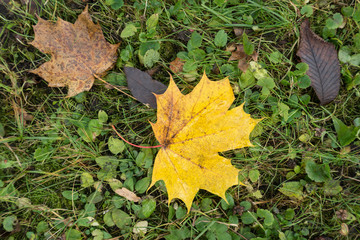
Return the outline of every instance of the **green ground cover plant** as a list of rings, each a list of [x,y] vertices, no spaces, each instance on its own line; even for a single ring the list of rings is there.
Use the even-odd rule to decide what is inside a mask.
[[[236,0],[196,1],[124,1],[120,0],[80,1],[43,1],[39,0],[21,1],[7,0],[0,3],[0,239],[248,239],[259,240],[264,239],[299,240],[360,239],[360,167],[360,1],[355,1],[240,1]],[[152,78],[168,86],[170,72],[183,94],[191,92],[205,72],[211,80],[228,77],[235,96],[232,108],[244,103],[244,110],[257,119],[263,118],[250,135],[253,146],[220,153],[240,169],[239,180],[246,185],[231,186],[227,191],[225,200],[204,190],[197,193],[189,213],[183,201],[175,199],[169,203],[165,184],[161,180],[149,189],[155,157],[159,149],[145,149],[132,146],[119,139],[112,125],[130,142],[144,146],[158,145],[149,122],[157,122],[156,111],[130,97],[124,67],[133,67],[149,73]],[[107,42],[114,44],[121,43],[117,51],[118,57],[114,66],[103,79],[113,86],[96,79],[92,88],[73,97],[66,98],[67,88],[49,88],[47,81],[30,72],[51,58],[29,44],[34,38],[33,25],[37,25],[38,17],[55,22],[60,18],[73,24],[87,5],[93,22],[99,23]],[[299,47],[300,25],[305,18],[310,19],[312,31],[328,42],[334,45],[340,62],[341,84],[338,96],[329,104],[322,106],[311,86],[311,80],[306,74],[309,68],[296,54]],[[178,71],[170,66],[176,58]]]

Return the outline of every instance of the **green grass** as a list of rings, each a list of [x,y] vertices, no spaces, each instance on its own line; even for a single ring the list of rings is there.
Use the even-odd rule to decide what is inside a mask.
[[[0,235],[0,239],[164,239],[348,239],[360,239],[360,182],[359,174],[360,144],[359,131],[349,145],[341,146],[340,139],[348,133],[335,132],[333,116],[348,126],[360,126],[360,81],[359,66],[341,61],[342,83],[340,92],[334,102],[322,107],[310,86],[299,88],[298,81],[305,73],[300,71],[299,58],[295,55],[299,44],[299,27],[306,14],[303,1],[246,1],[182,1],[140,1],[135,3],[128,1],[116,11],[110,3],[122,1],[89,1],[89,12],[93,20],[99,23],[107,41],[113,44],[121,42],[118,61],[105,80],[116,83],[128,93],[123,66],[133,66],[144,71],[158,66],[153,78],[167,85],[169,81],[169,63],[179,56],[189,63],[188,69],[172,75],[183,93],[191,92],[204,71],[213,81],[229,76],[236,98],[233,107],[245,102],[245,110],[255,118],[265,118],[252,133],[251,140],[254,147],[229,151],[220,154],[231,159],[233,164],[241,170],[238,178],[248,186],[234,186],[227,191],[227,202],[203,189],[195,197],[191,211],[187,215],[184,203],[177,199],[168,204],[165,183],[159,182],[146,192],[157,150],[144,150],[127,145],[118,155],[109,150],[109,137],[117,138],[110,125],[115,125],[124,138],[138,145],[158,145],[148,122],[156,122],[156,112],[96,80],[91,90],[72,98],[66,98],[66,88],[49,88],[45,80],[28,72],[51,58],[28,44],[34,39],[33,25],[37,23],[36,14],[45,19],[55,21],[60,18],[73,23],[85,7],[84,1],[34,1],[36,11],[14,0],[0,7]],[[349,47],[352,55],[360,53],[359,43],[360,3],[353,1],[343,3],[329,2],[311,3],[314,13],[309,15],[312,29],[339,50]],[[227,35],[227,44],[244,42],[234,34],[234,28],[245,29],[250,42],[259,54],[257,62],[274,81],[274,86],[255,80],[248,85],[245,75],[237,68],[237,61],[227,61],[232,53],[214,43],[215,35],[222,29]],[[124,186],[138,195],[143,200],[134,203],[119,196],[112,190]],[[160,56],[153,65],[140,51],[151,43]],[[120,36],[126,25],[132,22],[138,30],[134,35],[123,40]],[[343,16],[344,24],[331,30],[329,20],[337,12]],[[192,53],[187,41],[198,32],[202,43]],[[146,21],[155,13],[160,15],[154,32],[146,28]],[[134,233],[134,225],[147,222],[146,233]],[[99,111],[104,111],[109,119],[103,122],[99,120]],[[81,131],[98,135],[90,141]],[[265,85],[270,86],[268,94],[264,92]],[[109,179],[118,179],[110,184]]]

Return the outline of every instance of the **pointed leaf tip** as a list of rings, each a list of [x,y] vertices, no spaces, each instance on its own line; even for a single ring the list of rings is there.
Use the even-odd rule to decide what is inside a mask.
[[[147,73],[135,68],[129,67],[125,67],[124,70],[129,88],[133,96],[141,102],[145,104],[149,104],[150,107],[156,109],[157,107],[157,97],[153,94],[155,93],[156,95],[164,93],[166,91],[167,87],[159,81],[153,80],[151,76]]]

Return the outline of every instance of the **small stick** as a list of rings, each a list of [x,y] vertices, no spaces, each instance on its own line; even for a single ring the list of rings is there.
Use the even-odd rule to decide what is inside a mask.
[[[13,153],[17,161],[17,162],[22,169],[22,165],[20,161],[20,160],[14,151],[11,147],[7,142],[4,142],[5,146]],[[1,137],[0,135],[0,139],[3,139],[2,135]]]
[[[130,95],[118,88],[102,79],[102,78],[95,74],[94,73],[94,77],[95,77],[99,80],[101,81],[107,85],[112,87],[125,95],[137,101],[138,101],[136,98]]]
[[[111,125],[113,129],[120,138],[127,143],[133,146],[140,148],[156,148],[163,147],[162,145],[150,146],[142,146],[131,143],[122,137],[117,131],[114,125]]]

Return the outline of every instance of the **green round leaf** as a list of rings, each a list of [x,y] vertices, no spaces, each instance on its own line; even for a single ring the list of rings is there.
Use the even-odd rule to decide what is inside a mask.
[[[310,86],[311,84],[311,78],[310,80],[309,76],[305,75],[298,78],[298,84],[299,88],[305,89],[306,88]]]
[[[77,231],[79,230],[73,229],[69,229],[66,233],[66,240],[78,240],[82,239],[82,235],[81,232]]]
[[[31,240],[35,239],[36,236],[34,232],[30,231],[26,233],[26,237]]]
[[[104,80],[111,84],[121,86],[127,86],[127,83],[125,75],[123,74],[116,73],[112,72],[112,73],[107,74]]]
[[[85,188],[88,187],[92,186],[94,182],[94,180],[91,174],[87,172],[83,172],[85,173],[82,173],[81,178],[81,186]]]
[[[124,4],[124,1],[122,0],[106,0],[105,3],[107,5],[112,6],[110,7],[114,10],[117,10],[121,8]]]
[[[143,59],[145,67],[149,68],[153,67],[154,64],[159,61],[160,57],[160,55],[158,51],[151,49],[147,51],[144,56],[144,59]]]
[[[209,198],[205,198],[201,200],[201,202],[200,207],[203,212],[206,212],[211,210],[212,208],[211,203],[212,205],[212,200]]]
[[[198,65],[194,60],[187,60],[183,66],[183,70],[184,72],[188,72],[193,71],[197,69]]]
[[[102,157],[97,157],[95,160],[98,165],[103,169],[107,170],[116,169],[119,164],[119,160],[115,157],[107,156],[100,156]]]
[[[146,43],[142,43],[139,48],[139,55],[144,56],[148,50],[152,49],[156,51],[158,51],[160,48],[160,43],[158,42],[144,42]]]
[[[303,187],[301,183],[297,181],[293,181],[291,182],[285,182],[279,190],[280,192],[289,197],[298,199],[299,200],[303,199]]]
[[[250,170],[249,172],[249,176],[250,180],[254,183],[255,182],[259,179],[260,173],[259,171],[255,169],[256,170]]]
[[[91,119],[88,124],[88,128],[94,138],[95,135],[95,137],[99,135],[100,135],[100,134],[102,130],[103,126],[102,122],[101,122],[97,119]]]
[[[307,16],[305,17],[309,17],[312,16],[313,12],[313,10],[312,6],[308,5],[306,5],[302,7],[301,10],[301,14]]]
[[[115,224],[112,218],[112,212],[107,212],[106,214],[105,212],[104,219],[103,217],[104,222],[107,226],[111,227],[115,226]]]
[[[153,199],[145,199],[142,203],[142,205],[140,213],[140,217],[144,218],[148,218],[154,211],[156,207],[156,201]]]
[[[342,24],[343,22],[343,18],[341,14],[339,13],[335,13],[332,18],[328,18],[326,21],[326,27],[330,29],[335,29],[339,28]]]
[[[184,207],[179,206],[177,209],[175,214],[177,219],[181,219],[184,218],[187,212],[186,209],[182,208]]]
[[[306,165],[305,169],[307,174],[310,179],[315,181],[316,182],[324,182],[330,179],[331,179],[330,170],[330,168],[328,164],[317,164],[312,160],[310,159],[306,161]]]
[[[202,37],[198,32],[194,31],[191,35],[190,39],[187,44],[187,48],[189,52],[190,51],[200,47],[202,43]]]
[[[285,212],[284,216],[286,220],[291,220],[293,219],[295,215],[295,211],[291,208],[288,208]]]
[[[151,181],[150,177],[146,177],[136,182],[135,186],[135,190],[139,193],[141,194],[145,192],[149,186],[150,185],[150,181]]]
[[[303,94],[305,95],[300,96],[300,101],[305,105],[307,105],[310,101],[311,97],[307,94]]]
[[[257,211],[257,213],[258,217],[263,218],[264,218],[264,224],[268,226],[270,226],[274,223],[274,219],[273,215],[270,211],[258,208]]]
[[[252,212],[244,212],[241,216],[242,223],[245,224],[251,224],[255,222],[257,218],[256,213]]]
[[[270,61],[276,64],[280,63],[281,62],[281,58],[283,57],[282,53],[278,52],[280,51],[274,51],[276,52],[272,52],[269,56],[270,57],[268,57]]]
[[[297,71],[296,69],[294,72],[294,74],[297,76],[301,76],[305,74],[306,74],[306,73],[309,69],[309,65],[303,62],[299,63],[296,66]]]
[[[92,193],[88,196],[87,201],[90,203],[95,204],[101,202],[103,199],[103,197],[101,193],[102,192],[96,191]]]
[[[101,123],[106,123],[108,120],[108,116],[106,112],[102,110],[101,109],[98,113],[98,118]]]
[[[326,181],[324,185],[324,191],[325,195],[330,196],[335,196],[340,193],[343,189],[340,185],[340,182],[335,180],[328,180],[330,181]]]
[[[87,205],[86,203],[84,208],[85,212],[84,215],[87,216],[91,217],[95,217],[96,213],[96,207],[94,203],[88,203]]]
[[[123,211],[119,209],[116,209],[112,210],[112,219],[116,226],[120,229],[126,229],[131,225],[132,221],[131,217],[126,213]]]
[[[227,42],[228,35],[227,34],[224,30],[220,30],[215,36],[214,42],[217,47],[222,47],[226,46]]]
[[[48,229],[48,224],[44,221],[40,221],[37,226],[36,228],[36,232],[39,234],[46,232]]]
[[[10,232],[14,230],[13,225],[14,225],[16,220],[17,220],[17,217],[14,215],[10,215],[12,216],[7,216],[3,221],[3,228],[8,232]]]
[[[74,200],[74,201],[78,199],[79,198],[79,194],[77,192],[69,191],[63,191],[62,193],[63,197],[69,200]]]
[[[123,152],[125,148],[125,145],[123,141],[119,139],[111,137],[110,137],[108,141],[108,145],[110,152],[114,154],[115,155],[116,155]]]
[[[135,33],[137,32],[137,29],[135,25],[133,24],[127,24],[121,33],[121,38],[127,38],[132,36],[136,34]]]
[[[95,230],[91,232],[92,236],[94,236],[94,239],[92,240],[103,240],[104,235],[102,231],[99,229],[95,229]]]
[[[222,208],[225,210],[229,209],[230,207],[230,209],[234,207],[234,200],[232,196],[230,196],[232,195],[226,192],[225,195],[227,202],[223,199],[221,199],[220,203]]]
[[[353,12],[354,14],[354,7],[346,6],[347,7],[342,7],[341,12],[345,17],[349,17],[352,16]]]
[[[129,177],[131,178],[128,178],[125,180],[123,186],[124,184],[124,188],[125,187],[131,191],[134,191],[135,179],[134,177]]]
[[[244,207],[244,211],[246,211],[250,210],[251,207],[251,203],[247,201],[242,201],[242,203],[241,201],[239,205],[243,207]]]
[[[87,92],[86,94],[86,92],[82,92],[74,96],[74,98],[77,103],[82,103],[86,101]]]

